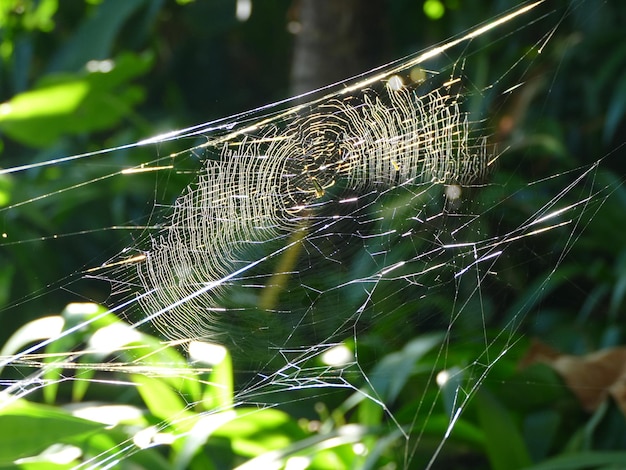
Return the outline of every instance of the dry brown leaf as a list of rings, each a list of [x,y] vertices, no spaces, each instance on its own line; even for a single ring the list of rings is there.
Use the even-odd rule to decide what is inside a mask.
[[[525,367],[535,363],[543,363],[554,369],[563,379],[569,388],[577,397],[585,410],[592,412],[610,395],[616,402],[626,416],[626,347],[619,347],[597,351],[583,356],[578,356],[563,354],[547,345],[535,340],[520,365]]]

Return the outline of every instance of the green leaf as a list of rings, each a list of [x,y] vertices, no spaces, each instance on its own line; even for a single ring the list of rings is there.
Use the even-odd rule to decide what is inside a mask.
[[[0,356],[5,357],[10,357],[28,345],[42,340],[46,340],[58,336],[61,332],[65,323],[61,316],[49,316],[34,320],[20,327],[8,340],[0,351]],[[3,369],[0,366],[0,371]]]
[[[226,437],[231,439],[233,449],[241,456],[254,457],[269,451],[286,448],[291,442],[307,436],[304,432],[288,414],[279,410],[271,409],[242,408],[236,411],[238,418],[228,422],[215,431],[214,435]]]
[[[121,2],[102,2],[89,17],[82,21],[79,28],[56,55],[51,62],[50,71],[77,71],[81,68],[90,60],[102,60],[110,57],[113,44],[117,35],[127,19],[146,3],[146,0],[128,0]]]
[[[476,449],[484,449],[485,443],[485,436],[482,430],[474,424],[462,418],[457,418],[450,432],[449,438],[451,442],[458,442]],[[425,436],[431,436],[435,439],[439,439],[450,430],[450,418],[447,414],[439,413],[428,417],[426,420],[414,423],[412,430],[413,433],[421,433]]]
[[[5,305],[10,297],[11,289],[13,282],[13,278],[15,274],[16,269],[14,265],[8,265],[4,264],[0,269],[0,306]],[[3,196],[0,192],[0,198]]]
[[[218,363],[214,364],[203,396],[203,404],[206,410],[218,409],[222,410],[231,408],[233,404],[234,390],[233,378],[232,359],[228,352],[224,347],[224,354],[222,358]]]
[[[605,143],[609,143],[614,136],[621,122],[623,122],[626,111],[626,74],[624,74],[615,82],[618,83],[611,98],[609,107],[606,116],[603,137]]]
[[[102,432],[89,436],[89,440],[81,440],[73,444],[83,449],[83,461],[96,457],[92,463],[92,467],[100,468],[103,462],[110,462],[119,459],[124,461],[118,468],[129,468],[159,470],[171,470],[171,465],[163,456],[159,447],[142,448],[139,452],[135,446],[129,448],[129,437],[132,439],[137,431],[137,428],[133,426],[127,427],[121,426],[117,426],[112,428],[107,428],[107,432]],[[94,462],[100,462],[100,467]],[[71,468],[77,468],[77,463]]]
[[[196,403],[202,400],[202,389],[200,381],[183,356],[173,347],[166,345],[159,339],[143,333],[140,340],[126,344],[130,347],[121,353],[126,362],[134,362],[140,360],[146,370],[157,372],[163,370],[168,372],[157,379],[165,385],[169,386],[170,390],[176,390],[176,395],[183,397],[186,403]],[[176,374],[171,374],[173,370],[177,370]]]
[[[18,94],[9,101],[0,105],[0,122],[13,121],[19,121],[31,119],[55,117],[54,116],[73,113],[89,91],[89,85],[85,79],[77,79],[75,80],[54,84],[37,89]]]
[[[44,450],[52,444],[66,442],[72,438],[97,431],[104,428],[103,424],[75,417],[61,409],[35,404],[20,400],[6,406],[0,413],[0,464],[13,463],[16,459],[35,455]]]
[[[373,425],[379,424],[382,418],[383,409],[376,400],[389,404],[395,399],[406,384],[408,379],[414,372],[415,366],[423,356],[436,346],[441,344],[442,336],[438,334],[420,336],[406,344],[402,350],[388,354],[381,360],[369,375],[369,385],[365,393],[361,392],[355,393],[346,403],[343,409],[349,409],[357,403],[362,402],[359,408],[359,420],[360,424]],[[374,399],[363,400],[370,394]]]
[[[76,111],[88,91],[84,82],[75,82],[23,93],[15,97],[10,101],[0,105],[0,130],[13,139],[27,145],[44,147],[50,145],[64,133],[69,132],[63,121],[71,120],[70,116]]]
[[[573,454],[561,455],[552,459],[543,462],[539,464],[527,467],[523,470],[573,470],[595,468],[599,468],[605,466],[617,469],[623,468],[626,461],[626,452],[583,452]]]
[[[63,365],[55,367],[55,362],[59,361],[64,362],[64,358],[80,344],[90,338],[100,325],[105,325],[118,319],[112,314],[106,314],[107,309],[94,303],[69,303],[60,315],[64,321],[64,332],[81,325],[82,327],[67,335],[54,334],[58,338],[46,347],[46,356],[45,361],[47,365],[43,378],[49,383],[43,390],[45,401],[50,404],[56,401],[59,381],[63,372]],[[80,370],[81,380],[74,382],[73,393],[73,399],[81,399],[89,384],[89,380],[96,372],[92,369]],[[78,363],[93,361],[93,356],[88,354],[82,354],[75,359]]]
[[[85,133],[110,128],[132,112],[132,108],[144,98],[143,89],[127,83],[133,78],[146,72],[152,63],[152,55],[138,56],[131,53],[125,53],[92,73],[68,74],[49,76],[40,81],[37,89],[18,94],[9,101],[0,105],[0,130],[15,140],[30,146],[47,147],[64,135]]]
[[[531,460],[520,432],[508,410],[491,394],[484,388],[479,391],[473,402],[476,408],[480,426],[484,433],[486,452],[493,470],[510,470],[522,468],[531,464]]]
[[[183,470],[189,468],[191,461],[200,454],[199,450],[204,446],[211,435],[219,428],[232,420],[238,418],[236,412],[232,410],[224,412],[209,414],[203,416],[198,419],[192,429],[189,431],[184,439],[174,442],[172,446],[176,450],[176,455],[173,464],[174,469]],[[207,469],[215,468],[211,461],[203,462],[202,468]],[[208,442],[212,445],[214,439]],[[221,452],[227,453],[225,449]],[[222,440],[229,443],[229,440]]]
[[[561,416],[556,410],[550,409],[545,409],[530,414],[525,417],[524,424],[524,433],[525,439],[528,444],[528,449],[535,461],[541,460],[547,456],[558,432],[562,421]]]
[[[13,181],[6,175],[0,175],[0,207],[8,205],[11,200],[11,196],[13,188]],[[0,140],[0,154],[2,150],[2,143]],[[4,303],[0,297],[0,304]]]
[[[157,418],[170,421],[175,420],[177,421],[185,417],[193,414],[186,412],[187,407],[184,401],[179,394],[174,391],[167,383],[160,379],[137,374],[133,374],[131,378],[138,386],[138,390],[145,404],[152,414]],[[191,426],[194,423],[187,423],[187,427]]]
[[[411,341],[405,345],[401,351],[387,355],[383,359],[375,368],[370,377],[371,382],[374,390],[383,397],[385,403],[395,400],[411,375],[417,362],[427,353],[435,347],[441,344],[442,338],[442,334],[435,334],[421,336]]]

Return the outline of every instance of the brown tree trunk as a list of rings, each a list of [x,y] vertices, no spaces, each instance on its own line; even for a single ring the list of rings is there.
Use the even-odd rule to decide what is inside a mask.
[[[362,72],[382,62],[386,43],[384,8],[384,0],[371,0],[367,2],[360,0],[295,0],[292,9],[292,21],[289,26],[295,36],[291,77],[292,93],[299,94],[345,79]]]

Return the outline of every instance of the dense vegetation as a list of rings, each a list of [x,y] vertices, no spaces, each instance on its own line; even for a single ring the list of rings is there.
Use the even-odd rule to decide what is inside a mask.
[[[583,186],[565,196],[573,205],[591,195],[592,204],[578,229],[529,239],[522,250],[509,252],[497,281],[483,289],[483,307],[493,343],[518,318],[510,352],[498,362],[457,423],[439,459],[437,468],[620,468],[626,460],[626,405],[619,401],[616,382],[596,383],[599,403],[581,400],[552,366],[518,367],[523,357],[550,362],[560,351],[580,357],[625,343],[626,245],[624,133],[626,129],[626,44],[623,31],[626,6],[618,2],[548,1],[548,8],[571,6],[542,55],[533,60],[527,104],[514,104],[512,129],[500,127],[512,150],[489,185],[475,197],[484,205],[499,198],[499,187],[518,186],[516,195],[485,221],[485,229],[506,234],[562,190],[562,179],[554,177],[546,194],[526,184],[549,175],[565,175],[605,157],[593,175],[594,187]],[[162,132],[229,115],[290,96],[289,69],[292,37],[287,27],[295,7],[286,1],[254,1],[251,18],[241,21],[235,17],[235,1],[104,1],[6,0],[0,6],[0,102],[12,103],[12,116],[0,115],[0,168],[9,168],[126,144]],[[147,330],[132,343],[142,347],[145,369],[118,375],[137,387],[112,387],[98,383],[96,371],[81,370],[80,380],[62,380],[67,371],[53,370],[44,378],[52,382],[0,413],[0,465],[11,466],[16,458],[36,455],[55,443],[72,444],[83,451],[58,464],[43,457],[21,460],[20,468],[72,468],[79,460],[116,450],[139,430],[177,417],[173,430],[189,436],[136,452],[119,463],[128,468],[230,468],[273,450],[286,458],[308,449],[315,454],[309,468],[401,468],[402,442],[397,428],[378,404],[346,389],[318,395],[308,392],[296,399],[276,393],[271,399],[285,406],[260,410],[247,406],[235,408],[240,420],[211,414],[199,425],[204,412],[229,408],[247,377],[225,354],[215,367],[198,372],[179,349],[163,346],[157,334]],[[0,306],[0,343],[7,343],[2,354],[13,354],[36,338],[34,325],[8,340],[20,327],[47,315],[62,319],[65,330],[105,310],[66,305],[81,298],[104,303],[109,293],[106,284],[77,281],[84,269],[115,255],[129,242],[122,233],[114,242],[109,228],[143,222],[154,201],[154,179],[106,180],[65,192],[60,189],[101,177],[103,168],[124,168],[154,159],[154,145],[113,152],[89,163],[56,165],[0,176],[0,209],[44,194],[42,201],[0,211]],[[425,397],[435,402],[428,422],[414,422],[411,433],[422,438],[411,466],[424,468],[449,423],[453,396],[419,389],[429,379],[438,357],[436,347],[448,320],[398,331],[394,322],[407,313],[393,301],[406,305],[407,300],[382,297],[376,307],[387,312],[364,340],[361,362],[384,403],[393,403],[393,414],[408,424]],[[391,0],[384,4],[387,36],[372,56],[393,60],[465,30],[518,3],[493,1],[486,8],[474,9],[470,2]],[[465,73],[471,77],[502,77],[527,47],[538,42],[532,27],[497,50],[470,58]],[[71,406],[81,402],[132,406],[143,411],[111,426],[71,414]],[[104,325],[128,331],[126,320],[110,314],[45,349],[51,354],[79,349]],[[461,365],[476,354],[477,321],[467,320],[457,326],[447,363]],[[178,174],[159,186],[161,200],[172,201],[189,182],[188,175]],[[592,363],[610,370],[623,360],[619,348]],[[163,377],[149,372],[150,363],[177,366],[179,374]],[[368,355],[367,344],[388,344],[388,356]],[[342,424],[361,424],[354,442],[341,433]],[[442,290],[431,301],[445,312],[451,301]],[[79,359],[87,363],[109,360],[106,355],[90,354]],[[137,357],[131,349],[115,359],[128,365]],[[4,369],[8,381],[20,378],[14,369]],[[369,452],[354,453],[355,441],[363,443]],[[324,447],[333,438],[345,438],[341,445]],[[104,228],[86,236],[82,227]],[[187,148],[196,141],[171,143]],[[116,65],[108,72],[108,59]]]

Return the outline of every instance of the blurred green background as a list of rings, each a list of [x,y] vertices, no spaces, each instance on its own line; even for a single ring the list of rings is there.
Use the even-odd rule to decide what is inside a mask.
[[[508,126],[496,112],[493,123],[512,148],[492,182],[476,199],[483,208],[502,197],[502,188],[515,195],[485,221],[485,231],[508,233],[554,198],[580,168],[604,158],[596,172],[561,200],[562,206],[592,195],[592,203],[576,228],[523,241],[508,253],[497,281],[482,289],[490,334],[509,328],[512,319],[523,318],[511,351],[498,364],[456,426],[435,468],[622,468],[626,460],[624,415],[610,398],[593,410],[584,410],[553,370],[538,366],[520,372],[516,366],[535,337],[557,350],[580,355],[624,344],[624,296],[626,292],[626,208],[624,143],[626,102],[626,5],[621,2],[554,1],[540,7],[562,19],[541,55],[531,60],[521,99],[491,106],[508,112]],[[337,12],[349,26],[334,38],[338,56],[329,51],[328,67],[319,66],[317,79],[295,69],[303,47],[296,42],[312,6],[307,1],[163,0],[102,1],[6,0],[0,4],[0,150],[0,168],[9,168],[131,143],[156,134],[245,111],[360,72],[436,44],[519,4],[513,1],[488,2],[399,0],[343,3]],[[421,387],[439,362],[433,337],[396,327],[407,300],[380,298],[376,308],[387,313],[363,344],[386,344],[388,356],[380,357],[364,348],[362,364],[403,425],[419,414],[420,407],[432,408],[427,422],[414,422],[409,434],[421,437],[416,456],[407,461],[398,431],[378,405],[346,390],[288,404],[235,420],[204,440],[196,422],[205,412],[231,406],[233,369],[226,358],[211,372],[196,375],[181,354],[146,335],[139,341],[158,361],[180,365],[181,377],[160,379],[149,374],[131,375],[135,387],[106,388],[80,381],[62,381],[59,369],[47,378],[57,384],[27,395],[31,402],[0,414],[1,440],[14,443],[0,453],[0,463],[11,466],[14,458],[37,454],[58,441],[81,449],[82,455],[58,465],[45,458],[21,463],[22,468],[69,468],[93,455],[115,449],[138,430],[175,416],[181,419],[172,428],[191,437],[127,455],[119,466],[151,468],[229,468],[272,450],[287,449],[290,457],[307,448],[319,456],[309,460],[310,468],[424,468],[445,430],[451,413],[449,390]],[[189,182],[189,174],[171,174],[165,182],[152,176],[106,179],[68,191],[63,190],[191,145],[200,140],[186,139],[182,142],[122,150],[92,158],[0,176],[0,338],[4,344],[18,327],[45,315],[61,315],[67,327],[96,313],[64,308],[81,298],[104,303],[109,293],[105,283],[80,281],[82,271],[114,256],[132,241],[123,227],[159,222],[148,216],[155,200],[171,202]],[[463,72],[479,83],[501,77],[545,33],[530,27],[471,57]],[[144,414],[110,428],[74,417],[66,405],[83,400],[133,405]],[[472,340],[482,333],[482,326],[468,320],[457,325],[448,365],[463,365],[480,354]],[[64,352],[85,344],[98,328],[122,321],[109,316],[47,352]],[[358,440],[368,451],[359,453],[350,440],[321,451],[349,423],[361,425]],[[451,301],[442,290],[431,301],[445,312]],[[446,319],[428,326],[433,336],[445,328]],[[558,175],[542,185],[526,185],[550,175]],[[316,4],[323,25],[323,10],[333,6]],[[391,378],[380,371],[386,367],[398,372]],[[394,379],[402,392],[391,392]],[[222,384],[220,394],[209,383]],[[289,400],[278,393],[273,401]],[[50,428],[60,435],[50,440]]]

